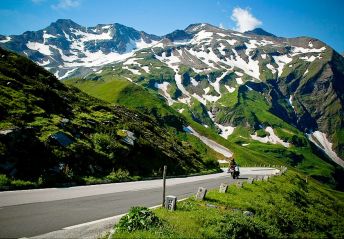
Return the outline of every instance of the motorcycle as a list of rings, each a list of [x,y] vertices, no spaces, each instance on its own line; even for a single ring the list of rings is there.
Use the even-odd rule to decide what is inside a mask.
[[[233,179],[239,178],[240,172],[239,168],[238,166],[234,166],[234,165],[230,167],[227,172],[230,173]]]

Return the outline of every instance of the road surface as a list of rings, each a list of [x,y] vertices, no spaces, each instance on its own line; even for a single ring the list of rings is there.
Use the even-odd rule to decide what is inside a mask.
[[[55,231],[61,230],[64,232],[76,225],[114,216],[125,213],[133,206],[144,206],[149,207],[161,204],[162,198],[162,180],[147,180],[149,181],[132,182],[62,188],[56,188],[0,192],[0,238],[9,238],[32,237]],[[216,174],[191,177],[167,179],[167,195],[175,195],[179,199],[185,198],[194,194],[197,192],[198,187],[214,188],[218,187],[222,183],[233,183],[234,180],[226,173],[220,173]],[[241,178],[245,180],[248,176],[269,175],[276,173],[276,169],[270,168],[241,168]]]

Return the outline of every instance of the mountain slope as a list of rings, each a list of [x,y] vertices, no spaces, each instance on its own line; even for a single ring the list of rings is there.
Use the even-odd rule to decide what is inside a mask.
[[[51,74],[25,58],[13,53],[0,49],[0,113],[0,172],[14,179],[29,180],[44,185],[54,185],[55,183],[72,182],[84,183],[87,177],[103,177],[119,170],[127,170],[133,176],[147,176],[154,175],[160,171],[163,164],[168,165],[170,174],[182,174],[201,171],[209,167],[216,168],[216,164],[207,164],[202,160],[200,152],[196,151],[190,144],[179,140],[165,128],[156,123],[152,118],[124,107],[112,106],[104,102],[91,97],[73,87],[68,87],[60,82]]]
[[[156,91],[164,97],[167,103],[175,109],[189,115],[194,121],[212,129],[226,138],[232,133],[234,128],[243,126],[249,130],[252,139],[284,145],[292,143],[292,136],[286,136],[285,131],[290,131],[292,127],[307,134],[310,140],[338,164],[344,166],[343,107],[343,58],[329,46],[316,39],[307,37],[289,38],[279,38],[258,28],[246,34],[223,29],[207,24],[193,24],[182,30],[177,30],[165,36],[158,37],[122,27],[128,31],[117,31],[116,24],[96,27],[87,29],[69,21],[63,20],[52,24],[54,29],[62,29],[59,33],[47,28],[45,33],[66,38],[70,45],[68,49],[74,57],[71,63],[69,58],[62,57],[58,65],[46,68],[55,73],[62,70],[70,73],[62,75],[59,74],[60,78],[71,76],[85,76],[89,80],[108,78],[114,75]],[[39,54],[42,49],[47,47],[51,49],[55,47],[43,39],[56,39],[41,32],[42,38],[15,42],[15,39],[21,39],[26,35],[2,37],[0,43],[5,47],[12,48],[25,54],[29,52]],[[136,44],[136,49],[130,48],[106,47],[118,41],[127,44],[131,41],[145,41],[146,44]],[[21,45],[30,45],[28,41],[37,43],[41,47],[30,51],[16,48]],[[245,98],[247,94],[252,94],[250,107],[246,107],[248,102]],[[84,58],[93,49],[97,57]],[[278,137],[269,137],[267,130]],[[77,57],[76,51],[80,52],[81,58]],[[119,57],[112,58],[113,53]]]
[[[179,110],[192,108],[196,101],[202,104],[204,114],[198,115],[196,120],[207,126],[216,127],[223,131],[232,131],[230,127],[245,125],[256,132],[262,126],[278,127],[273,121],[274,115],[286,122],[295,126],[300,130],[309,134],[311,141],[320,134],[323,139],[318,144],[329,156],[342,165],[344,140],[342,136],[343,120],[342,86],[343,74],[343,58],[325,44],[315,39],[307,38],[300,38],[288,39],[249,34],[247,35],[221,29],[205,24],[198,24],[187,27],[184,31],[194,37],[173,42],[167,38],[154,46],[137,52],[130,58],[114,65],[111,70],[97,74],[101,75],[117,74],[143,86],[158,90],[166,99],[168,103]],[[263,95],[267,104],[265,116],[257,117],[255,112],[244,112],[240,104],[239,93],[245,89],[254,91]],[[309,96],[309,86],[316,81],[321,82],[319,87],[312,88],[313,93]],[[329,90],[329,94],[322,94],[319,89]],[[318,105],[319,96],[324,105]],[[331,141],[334,146],[328,147]]]

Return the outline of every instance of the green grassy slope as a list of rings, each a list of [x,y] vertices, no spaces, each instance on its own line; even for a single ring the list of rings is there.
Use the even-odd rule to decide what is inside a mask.
[[[312,180],[305,181],[305,176],[290,170],[284,176],[271,178],[269,182],[256,182],[252,184],[244,183],[243,188],[238,188],[234,185],[230,186],[227,193],[223,194],[215,190],[209,191],[204,201],[197,201],[192,198],[178,203],[176,212],[169,212],[164,209],[158,209],[154,212],[162,222],[162,226],[145,230],[138,230],[130,232],[116,232],[112,238],[343,238],[344,214],[344,193],[333,191]],[[243,215],[244,210],[252,212],[254,216],[247,216]]]
[[[201,141],[194,137],[183,132],[183,126],[188,124],[185,117],[177,112],[174,108],[168,106],[163,98],[154,91],[132,83],[127,80],[122,80],[115,77],[111,78],[105,77],[97,81],[74,79],[65,80],[64,83],[68,85],[72,85],[93,96],[118,105],[122,105],[139,111],[151,116],[163,125],[168,126],[167,130],[169,130],[172,134],[176,134],[179,139],[186,141],[203,154],[202,157],[206,158],[208,164],[215,164],[214,159],[222,159],[223,157],[202,143]]]

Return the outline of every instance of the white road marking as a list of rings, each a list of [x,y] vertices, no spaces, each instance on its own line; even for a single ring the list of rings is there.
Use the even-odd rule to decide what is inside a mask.
[[[114,216],[97,220],[84,223],[71,226],[63,228],[63,230],[70,230],[78,228],[85,226],[87,226],[98,223],[104,222],[110,220],[114,220],[119,219],[127,214],[128,213],[123,213],[125,214],[121,214]],[[154,206],[148,208],[150,209],[155,209],[161,207],[161,205],[158,205]],[[189,198],[187,197],[185,198],[183,198],[176,201],[180,202],[183,201]]]

